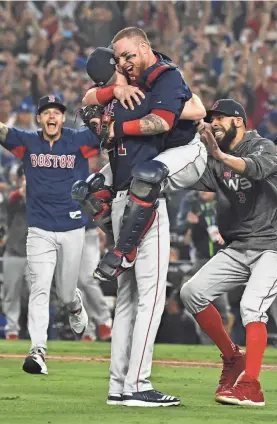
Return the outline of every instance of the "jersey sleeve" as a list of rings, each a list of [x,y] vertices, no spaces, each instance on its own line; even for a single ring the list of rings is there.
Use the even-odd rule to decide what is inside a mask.
[[[26,140],[28,136],[28,132],[21,130],[13,128],[9,128],[7,136],[5,142],[1,143],[3,147],[10,151],[12,153],[21,160],[23,159],[26,149]]]
[[[260,139],[253,143],[249,150],[249,154],[245,157],[244,155],[242,158],[246,162],[246,167],[243,173],[245,177],[255,180],[261,180],[265,179],[271,175],[277,173],[277,159],[276,148],[273,142],[267,139]]]
[[[96,155],[100,152],[99,151],[100,144],[98,136],[91,131],[91,130],[86,128],[81,130],[76,131],[76,135],[79,145],[80,150],[82,154],[85,158],[88,158]]]
[[[201,191],[211,192],[215,192],[217,191],[217,187],[216,180],[214,173],[214,160],[210,157],[208,157],[208,161],[204,172],[198,182],[189,188],[194,190]]]
[[[185,102],[189,100],[192,96],[191,90],[185,82],[180,72],[176,69],[170,70],[163,72],[157,79],[152,89],[152,92],[150,106],[151,110],[163,110],[168,111],[174,113],[175,117],[178,118],[183,108]]]

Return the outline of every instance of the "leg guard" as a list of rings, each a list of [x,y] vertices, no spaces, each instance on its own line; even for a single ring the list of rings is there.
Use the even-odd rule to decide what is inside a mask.
[[[168,169],[163,163],[156,161],[149,161],[135,167],[132,173],[133,178],[130,189],[130,198],[124,212],[122,225],[120,231],[119,237],[114,250],[106,254],[100,262],[94,273],[94,277],[101,281],[112,280],[116,278],[124,271],[132,266],[135,261],[137,252],[137,247],[143,237],[149,229],[154,221],[158,204],[158,199],[161,189],[161,184],[168,175]]]
[[[110,235],[112,231],[111,218],[111,209],[112,193],[111,188],[104,185],[105,178],[100,172],[92,175],[85,181],[79,180],[74,183],[71,193],[72,199],[78,201],[83,211],[88,215],[92,217],[96,225],[106,233]]]
[[[139,165],[134,168],[132,174],[133,178],[130,189],[130,199],[125,209],[120,234],[115,247],[115,253],[117,252],[124,255],[130,255],[136,248],[143,237],[149,229],[154,221],[158,204],[158,198],[160,194],[162,181],[163,182],[168,174],[168,168],[163,163],[156,161],[150,161]]]

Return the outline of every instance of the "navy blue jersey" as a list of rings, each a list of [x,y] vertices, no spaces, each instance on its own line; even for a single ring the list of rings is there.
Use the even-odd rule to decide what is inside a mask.
[[[166,62],[159,62],[145,71],[145,77],[146,85],[144,89],[145,99],[141,100],[141,105],[136,105],[134,111],[124,109],[118,101],[114,100],[111,106],[113,109],[114,119],[119,123],[143,118],[153,110],[157,109],[172,112],[175,116],[174,126],[176,126],[180,115],[183,109],[185,102],[190,99],[192,95],[190,90],[183,79],[179,71],[174,67],[166,66]],[[132,168],[137,164],[152,159],[165,149],[165,143],[168,133],[154,135],[128,136],[116,141],[114,149],[109,152],[109,156],[113,175],[113,184],[115,190],[125,190],[130,186]],[[155,79],[150,77],[154,75]]]
[[[169,132],[167,137],[165,141],[165,150],[185,145],[192,141],[195,136],[196,132],[196,126],[194,125],[194,121],[188,120],[179,120],[176,126]]]
[[[98,152],[99,140],[89,129],[79,130],[63,128],[61,137],[50,148],[50,143],[43,138],[42,131],[29,132],[12,128],[8,132],[6,140],[2,145],[22,160],[26,176],[27,192],[27,218],[29,227],[37,227],[49,231],[67,231],[76,229],[85,225],[87,218],[80,210],[79,204],[71,199],[71,188],[74,182],[79,179],[85,179],[88,174],[88,163],[87,158],[94,155]]]

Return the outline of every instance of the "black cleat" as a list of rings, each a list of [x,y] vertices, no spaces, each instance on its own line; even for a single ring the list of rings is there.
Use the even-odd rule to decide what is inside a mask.
[[[122,405],[123,403],[123,398],[122,394],[109,394],[106,403],[109,405]]]
[[[48,374],[48,372],[45,360],[45,356],[43,352],[39,349],[35,349],[29,353],[31,354],[25,358],[23,365],[23,370],[28,373],[33,374]]]
[[[150,407],[159,407],[180,406],[180,399],[173,396],[167,395],[163,393],[159,392],[155,390],[150,390],[146,391],[129,393],[123,393],[123,405],[126,406]]]

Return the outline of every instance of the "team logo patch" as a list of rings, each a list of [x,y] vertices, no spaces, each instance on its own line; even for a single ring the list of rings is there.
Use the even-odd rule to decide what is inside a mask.
[[[49,95],[48,98],[48,102],[50,103],[54,103],[55,101],[55,96],[53,95]]]
[[[216,101],[212,107],[211,110],[215,110],[218,106],[219,105],[219,101]]]

